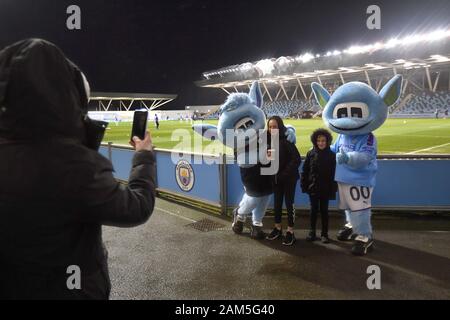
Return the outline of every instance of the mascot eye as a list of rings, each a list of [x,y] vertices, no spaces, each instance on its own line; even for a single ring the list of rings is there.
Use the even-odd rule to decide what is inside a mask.
[[[340,104],[339,104],[334,108],[333,113],[333,117],[334,119],[345,118],[353,118],[366,119],[368,118],[370,113],[367,104],[366,104],[362,102],[348,102]]]
[[[361,118],[363,117],[363,113],[361,108],[353,107],[351,109],[351,116],[355,118]]]
[[[344,118],[348,117],[348,112],[346,107],[342,108],[339,108],[337,111],[337,118]]]

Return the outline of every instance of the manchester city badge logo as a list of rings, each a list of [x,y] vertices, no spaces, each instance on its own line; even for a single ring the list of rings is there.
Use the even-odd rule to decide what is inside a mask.
[[[192,167],[190,163],[188,161],[184,160],[179,160],[176,166],[175,173],[175,177],[178,185],[183,191],[188,192],[193,188],[195,180],[194,172]]]

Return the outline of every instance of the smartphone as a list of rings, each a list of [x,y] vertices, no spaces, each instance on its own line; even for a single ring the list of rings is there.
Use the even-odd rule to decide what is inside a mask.
[[[84,123],[86,136],[86,141],[85,145],[90,148],[94,150],[98,151],[104,136],[105,131],[108,125],[108,122],[101,121],[90,119],[88,115],[85,115],[84,119]]]
[[[136,135],[139,139],[144,140],[147,128],[148,112],[146,111],[135,111],[134,114],[132,130],[131,135],[131,140]]]
[[[267,158],[269,161],[273,161],[275,156],[275,149],[268,149],[267,152]]]

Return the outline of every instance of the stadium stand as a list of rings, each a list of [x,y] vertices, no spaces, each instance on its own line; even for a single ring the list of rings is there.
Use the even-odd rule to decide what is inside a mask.
[[[403,98],[403,103],[401,102],[395,106],[389,112],[394,115],[415,115],[419,116],[426,115],[434,115],[437,109],[440,115],[443,115],[446,110],[450,111],[450,92],[422,92],[415,94],[410,94]],[[264,104],[263,109],[267,116],[279,115],[284,118],[301,118],[304,111],[313,111],[315,114],[321,110],[319,106],[314,101],[296,100],[276,100],[278,101],[267,102]]]
[[[305,111],[311,111],[316,112],[321,109],[316,103],[312,101],[298,100],[278,100],[276,101],[266,102],[262,108],[268,117],[269,116],[277,115],[283,118],[292,117],[299,117]]]
[[[217,120],[219,117],[219,110],[216,110],[216,111],[204,117],[205,120]]]
[[[438,112],[442,113],[450,109],[450,92],[438,92],[434,93],[430,92],[422,92],[417,95],[412,95],[408,102],[401,107],[397,108],[393,113],[394,114],[417,115],[426,114],[434,114],[438,109]]]
[[[262,109],[268,117],[272,116],[277,115],[283,118],[296,118],[300,117],[304,111],[311,111],[314,113],[319,112],[320,108],[315,101],[293,100],[278,100],[266,102],[263,106]],[[219,118],[219,110],[204,117],[207,120],[213,120]]]
[[[402,102],[391,108],[390,113],[394,115],[415,115],[419,116],[424,115],[434,115],[437,109],[442,116],[447,109],[450,113],[450,92],[421,92],[416,94],[410,94],[403,98],[403,104]],[[295,100],[277,100],[275,101],[269,101],[264,104],[262,109],[268,117],[277,115],[283,118],[301,118],[304,111],[310,111],[317,113],[321,110],[315,101]],[[212,113],[204,118],[208,120],[218,119],[219,115],[218,111]]]

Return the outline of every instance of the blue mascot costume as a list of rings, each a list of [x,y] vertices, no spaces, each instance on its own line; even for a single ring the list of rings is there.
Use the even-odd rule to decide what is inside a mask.
[[[266,117],[261,108],[263,104],[263,98],[259,84],[254,81],[249,93],[233,93],[229,95],[226,101],[219,109],[220,114],[218,126],[203,124],[193,126],[194,131],[207,139],[213,140],[217,139],[223,144],[233,149],[235,157],[240,168],[241,178],[245,192],[239,206],[233,211],[233,231],[238,234],[242,233],[247,216],[251,216],[252,220],[251,237],[257,239],[264,238],[263,226],[262,222],[272,193],[272,185],[271,176],[262,173],[262,168],[267,166],[268,159],[262,159],[263,155],[267,155],[267,139],[262,139],[261,133],[267,135],[266,126]],[[295,144],[296,140],[295,128],[287,126],[286,134],[287,140]],[[238,141],[245,141],[242,148]],[[256,160],[251,157],[256,154]]]
[[[336,170],[335,179],[338,184],[340,202],[338,206],[346,212],[346,226],[338,232],[338,241],[355,240],[351,252],[356,255],[364,255],[373,249],[373,238],[371,222],[371,200],[373,189],[376,183],[377,161],[377,141],[372,132],[381,126],[387,118],[389,107],[397,102],[401,93],[402,79],[401,75],[395,75],[382,89],[379,94],[369,86],[360,82],[350,82],[339,87],[332,96],[319,83],[312,83],[312,89],[316,99],[320,106],[324,108],[322,117],[329,129],[339,134],[337,139],[332,148],[336,155]]]

